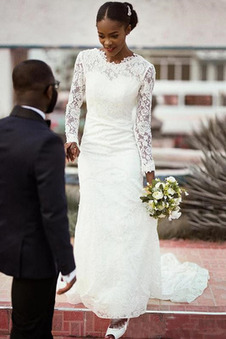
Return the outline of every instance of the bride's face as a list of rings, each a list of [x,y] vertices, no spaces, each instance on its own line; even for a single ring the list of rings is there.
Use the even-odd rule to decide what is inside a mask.
[[[126,29],[123,24],[117,21],[111,20],[107,18],[106,18],[98,22],[97,22],[97,29],[100,43],[103,45],[103,48],[107,57],[112,58],[117,56],[118,54],[123,53],[123,48],[127,48],[126,43],[126,37],[129,33],[131,29],[129,25]]]

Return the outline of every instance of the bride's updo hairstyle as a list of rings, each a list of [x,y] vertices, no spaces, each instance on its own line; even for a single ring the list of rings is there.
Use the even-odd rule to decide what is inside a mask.
[[[131,25],[131,30],[135,28],[138,22],[138,18],[136,13],[131,4],[127,2],[121,3],[123,2],[106,2],[99,8],[96,19],[96,22],[99,22],[104,19],[107,18],[114,21],[117,21],[125,25],[125,27],[128,27],[128,25]]]

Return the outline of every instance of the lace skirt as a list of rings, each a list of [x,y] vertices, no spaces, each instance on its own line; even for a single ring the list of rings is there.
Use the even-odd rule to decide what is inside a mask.
[[[136,317],[145,312],[149,298],[158,298],[181,302],[190,302],[199,296],[207,286],[208,276],[208,271],[195,264],[190,263],[180,264],[172,254],[163,255],[161,260],[156,220],[149,216],[139,197],[142,193],[143,179],[140,168],[140,161],[137,149],[112,153],[108,155],[82,151],[79,158],[80,200],[78,218],[75,235],[74,251],[77,268],[77,282],[68,293],[68,301],[74,304],[82,302],[88,308],[101,318],[129,318]]]
[[[70,302],[74,303],[81,302],[100,317],[109,318],[115,318],[136,317],[145,312],[150,296],[161,297],[160,254],[156,220],[150,218],[144,206],[139,198],[142,193],[143,181],[140,169],[140,159],[137,151],[131,150],[127,152],[119,152],[108,156],[82,152],[79,157],[80,203],[75,235],[74,251],[77,268],[77,281],[73,290],[69,291],[68,296]]]

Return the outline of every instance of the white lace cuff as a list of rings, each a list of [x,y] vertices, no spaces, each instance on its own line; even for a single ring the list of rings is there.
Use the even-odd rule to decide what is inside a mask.
[[[76,135],[72,134],[67,134],[66,141],[66,142],[70,143],[68,142],[75,142],[79,147],[78,139]]]
[[[155,165],[154,160],[151,160],[148,164],[144,165],[142,165],[142,171],[143,175],[144,175],[149,172],[155,171]]]

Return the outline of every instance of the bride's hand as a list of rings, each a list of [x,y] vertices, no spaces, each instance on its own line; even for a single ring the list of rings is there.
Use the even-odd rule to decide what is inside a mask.
[[[65,145],[64,145],[66,157],[68,161],[72,161],[72,162],[78,157],[80,152],[78,147],[76,143],[74,142],[68,142],[70,143],[65,143]]]
[[[151,184],[153,179],[155,178],[155,173],[153,170],[152,172],[148,172],[146,173],[146,177],[147,183]]]

